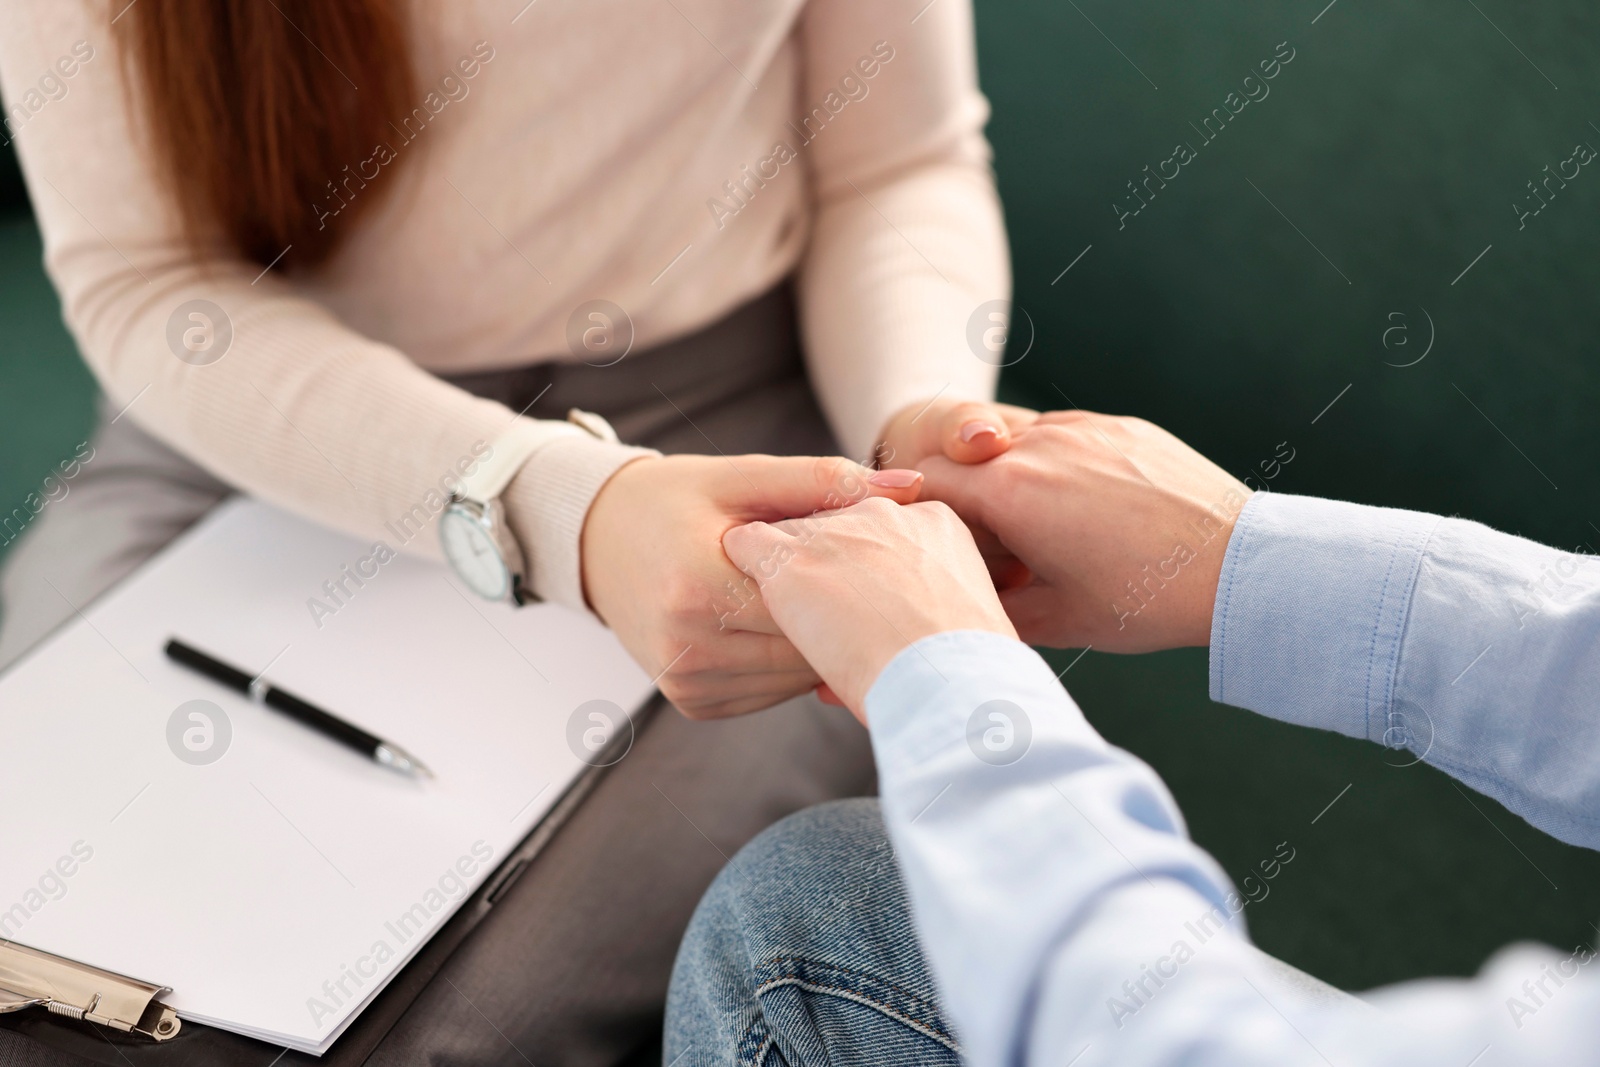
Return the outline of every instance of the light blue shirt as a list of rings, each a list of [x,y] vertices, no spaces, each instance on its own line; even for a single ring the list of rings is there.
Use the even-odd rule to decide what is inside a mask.
[[[1475,980],[1419,980],[1355,998],[1319,996],[1283,978],[1284,967],[1249,945],[1242,922],[1244,899],[1212,857],[1190,841],[1175,801],[1151,768],[1096,734],[1043,660],[1021,643],[979,631],[924,638],[893,659],[866,697],[889,833],[904,874],[920,939],[969,1062],[978,1065],[1153,1067],[1172,1064],[1451,1067],[1600,1064],[1600,972],[1591,950],[1517,946],[1498,952]],[[1362,737],[1427,761],[1565,842],[1600,848],[1600,557],[1562,552],[1461,520],[1260,492],[1243,509],[1226,550],[1211,631],[1211,696],[1276,718]],[[1291,846],[1263,859],[1263,872],[1293,858]]]

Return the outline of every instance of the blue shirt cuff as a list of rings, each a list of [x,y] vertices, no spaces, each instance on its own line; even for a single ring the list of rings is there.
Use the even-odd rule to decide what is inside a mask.
[[[1210,654],[1211,699],[1287,721],[1380,741],[1393,695],[1402,642],[1423,552],[1440,520],[1437,516],[1271,492],[1256,493],[1240,513],[1225,555],[1212,619]]]

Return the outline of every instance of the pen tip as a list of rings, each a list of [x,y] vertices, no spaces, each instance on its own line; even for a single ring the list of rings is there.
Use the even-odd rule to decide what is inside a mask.
[[[393,744],[382,744],[374,751],[374,756],[379,762],[396,770],[414,777],[435,778],[434,773],[418,759]]]

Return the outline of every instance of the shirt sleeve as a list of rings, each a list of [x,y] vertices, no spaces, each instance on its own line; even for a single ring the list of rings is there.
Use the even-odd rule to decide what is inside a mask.
[[[886,419],[909,404],[936,396],[985,400],[993,398],[998,368],[975,355],[967,340],[968,320],[982,303],[1011,297],[1008,250],[983,127],[990,110],[977,85],[971,0],[942,0],[925,6],[900,0],[810,0],[802,17],[803,76],[794,129],[810,138],[797,148],[807,167],[814,209],[812,238],[799,274],[801,315],[809,366],[824,411],[850,457],[868,458]]]
[[[1241,512],[1224,558],[1211,631],[1211,694],[1214,699],[1287,721],[1369,739],[1425,760],[1565,842],[1600,849],[1600,585],[1600,558],[1539,545],[1468,521],[1275,493],[1257,493]]]
[[[923,639],[892,660],[866,697],[886,823],[907,887],[915,928],[967,1062],[976,1066],[1173,1067],[1177,1065],[1355,1067],[1494,1067],[1501,1064],[1565,1064],[1590,1057],[1600,1032],[1600,983],[1585,971],[1595,954],[1581,945],[1569,954],[1529,946],[1506,950],[1474,981],[1430,980],[1384,990],[1361,1000],[1283,978],[1285,968],[1248,944],[1241,916],[1246,904],[1211,857],[1189,840],[1173,799],[1150,767],[1098,737],[1039,657],[1020,643],[988,633],[956,632]],[[1295,857],[1292,842],[1271,856],[1282,878]]]
[[[44,239],[46,264],[81,352],[114,406],[158,438],[235,487],[357,536],[436,555],[436,522],[452,482],[513,422],[513,412],[433,377],[396,349],[363,336],[275,276],[222,250],[198,259],[183,238],[173,206],[143,151],[137,104],[124,85],[109,9],[93,0],[17,0],[0,6],[0,85],[6,104],[6,137],[14,140]],[[591,496],[617,467],[640,454],[621,445],[549,448],[534,457],[514,484],[523,508],[552,508],[551,516],[535,523],[512,517],[536,561],[535,588],[582,609],[578,551],[581,520]]]

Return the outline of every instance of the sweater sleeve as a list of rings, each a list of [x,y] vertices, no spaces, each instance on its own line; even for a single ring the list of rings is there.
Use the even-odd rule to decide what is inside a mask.
[[[967,340],[968,321],[982,303],[1011,298],[1007,242],[983,131],[989,108],[978,88],[970,0],[942,0],[925,6],[900,0],[811,0],[803,17],[804,73],[794,130],[802,135],[815,208],[811,243],[800,270],[801,315],[810,369],[823,408],[849,456],[868,457],[887,418],[907,404],[935,397],[991,399],[998,368],[975,355]]]
[[[446,488],[517,417],[499,404],[477,398],[425,372],[403,353],[346,328],[332,313],[278,277],[223,251],[198,259],[188,248],[169,197],[149,161],[137,99],[129,99],[108,6],[91,0],[15,0],[0,7],[0,85],[6,105],[5,138],[14,140],[44,238],[45,264],[62,300],[67,326],[113,405],[153,435],[239,489],[350,533],[431,554],[437,552],[435,517],[443,506]],[[578,582],[578,537],[588,501],[568,499],[573,492],[594,493],[614,469],[639,453],[621,445],[550,449],[535,455],[516,482],[520,500],[553,506],[557,520],[513,523],[523,535],[549,588],[539,592],[570,601]]]

